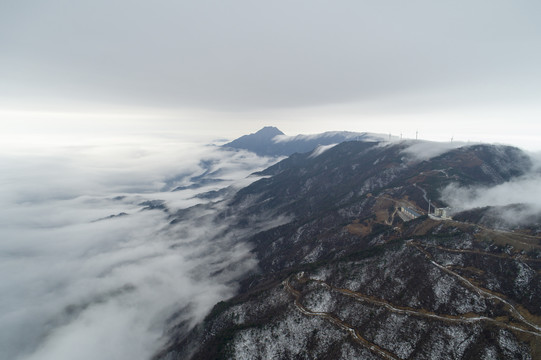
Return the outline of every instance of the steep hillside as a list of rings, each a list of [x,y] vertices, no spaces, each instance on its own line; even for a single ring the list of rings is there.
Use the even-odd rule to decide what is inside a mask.
[[[411,142],[383,143],[354,141],[340,144],[318,155],[296,154],[262,172],[266,177],[239,191],[220,215],[221,219],[236,219],[226,232],[235,232],[260,226],[268,219],[283,218],[278,226],[268,227],[244,240],[250,243],[259,262],[259,270],[242,279],[239,295],[216,306],[205,322],[191,329],[180,326],[172,330],[169,345],[157,358],[169,359],[252,358],[346,359],[355,358],[380,359],[483,359],[502,358],[531,359],[541,357],[541,237],[531,233],[493,230],[485,224],[475,224],[475,218],[454,220],[426,215],[429,200],[438,207],[446,205],[439,199],[441,189],[451,183],[466,185],[495,185],[526,173],[532,167],[528,157],[515,147],[480,145],[458,148],[425,160],[408,152]]]

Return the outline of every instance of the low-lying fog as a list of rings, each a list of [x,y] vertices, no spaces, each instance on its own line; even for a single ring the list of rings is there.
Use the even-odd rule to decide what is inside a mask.
[[[171,226],[172,214],[179,210],[210,201],[208,197],[196,195],[229,187],[242,187],[257,179],[250,174],[272,164],[277,159],[263,158],[244,151],[227,151],[206,142],[192,143],[170,136],[152,136],[146,137],[90,141],[75,145],[44,144],[0,152],[0,275],[0,358],[25,360],[102,359],[149,359],[163,344],[168,325],[182,323],[189,327],[201,320],[215,303],[234,294],[237,278],[257,266],[245,243],[238,241],[237,235],[226,232],[227,222],[210,221],[224,204],[219,202],[204,210],[192,212]],[[539,160],[531,173],[490,189],[449,187],[442,192],[445,200],[457,209],[522,202],[537,204],[532,208],[539,213]],[[432,142],[428,153],[424,148],[412,148],[407,151],[428,158],[465,144],[435,146]],[[213,202],[231,196],[231,192],[213,192]],[[202,179],[199,187],[190,186]]]
[[[212,224],[187,218],[171,227],[169,215],[182,208],[209,201],[193,195],[230,186],[245,186],[256,179],[248,175],[269,165],[273,160],[248,153],[224,151],[217,147],[167,138],[143,138],[138,141],[120,141],[72,146],[40,146],[0,155],[0,197],[2,201],[0,211],[0,359],[116,359],[148,359],[162,344],[167,321],[179,310],[183,310],[175,320],[193,324],[201,319],[215,303],[233,294],[235,289],[234,279],[255,266],[247,247],[219,234],[227,224]],[[221,179],[197,189],[189,188],[191,177],[204,174],[211,179]],[[147,200],[164,200],[168,211],[148,208]],[[209,211],[220,211],[218,205]]]
[[[491,187],[475,185],[471,186],[461,186],[456,183],[451,184],[441,190],[441,199],[451,206],[453,212],[485,207],[489,206],[496,207],[490,214],[499,218],[509,225],[522,225],[541,216],[541,167],[541,152],[525,152],[532,166],[523,174]],[[411,159],[418,161],[428,160],[444,153],[464,146],[479,145],[475,143],[418,141],[406,148],[404,152]],[[507,206],[521,204],[517,207],[509,207]]]

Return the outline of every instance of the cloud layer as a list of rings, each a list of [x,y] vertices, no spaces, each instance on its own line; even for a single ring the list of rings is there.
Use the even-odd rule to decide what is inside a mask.
[[[455,212],[465,210],[490,206],[495,207],[502,207],[491,212],[491,215],[502,219],[505,223],[513,225],[522,225],[538,218],[541,214],[541,193],[539,190],[541,186],[541,174],[540,170],[541,158],[540,154],[531,153],[530,156],[534,163],[531,172],[522,176],[492,187],[460,187],[455,184],[451,184],[442,190],[442,199],[452,207]],[[509,206],[509,205],[521,204],[521,206]]]
[[[510,99],[519,100],[540,90],[531,79],[540,77],[539,66],[541,52],[534,46],[541,32],[536,16],[540,9],[535,3],[479,0],[444,3],[427,1],[375,3],[363,1],[317,2],[303,0],[256,3],[247,0],[221,1],[164,1],[152,2],[117,0],[113,2],[101,0],[86,3],[61,0],[44,3],[39,1],[18,2],[3,6],[0,16],[0,41],[2,45],[0,94],[9,98],[19,96],[34,99],[61,97],[122,103],[173,106],[181,105],[219,109],[304,106],[386,98],[402,94],[447,94],[445,101],[466,104],[483,100]]]
[[[193,197],[198,193],[233,186],[243,186],[254,180],[247,175],[268,165],[270,160],[243,152],[226,152],[212,146],[179,143],[163,138],[134,143],[78,147],[46,148],[20,155],[4,155],[0,157],[1,173],[0,244],[0,291],[3,295],[0,304],[0,359],[147,359],[160,346],[167,320],[181,308],[174,321],[191,325],[200,320],[216,302],[235,293],[235,278],[256,266],[248,247],[226,232],[228,222],[210,222],[223,205],[216,204],[171,226],[169,215],[182,208],[210,201]],[[162,199],[169,213],[157,209],[144,210],[144,201]],[[204,173],[208,179],[220,179],[198,188],[189,186]],[[185,190],[170,192],[177,186],[186,186]],[[111,217],[123,213],[127,215]]]

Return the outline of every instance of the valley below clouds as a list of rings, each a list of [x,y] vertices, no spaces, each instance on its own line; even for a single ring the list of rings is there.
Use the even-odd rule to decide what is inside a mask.
[[[227,233],[228,219],[217,221],[214,216],[221,210],[221,200],[233,192],[216,190],[246,186],[257,178],[249,175],[266,167],[276,160],[256,156],[248,152],[223,150],[216,146],[151,137],[135,142],[88,143],[83,146],[50,146],[0,155],[1,174],[0,247],[2,281],[0,285],[0,359],[148,359],[166,340],[165,330],[174,323],[189,327],[202,320],[215,303],[233,295],[236,290],[235,279],[257,266],[249,247],[241,241],[242,235]],[[177,211],[199,204],[211,204],[209,197],[195,195],[203,193],[213,194],[212,204],[178,219],[171,224]]]
[[[247,220],[238,218],[235,209],[227,207],[237,190],[261,178],[253,174],[277,162],[277,158],[258,156],[248,151],[227,149],[204,142],[187,142],[180,136],[141,136],[122,139],[95,139],[76,144],[45,144],[3,152],[0,158],[0,197],[2,201],[0,212],[0,293],[0,358],[21,360],[104,359],[149,359],[163,347],[173,332],[187,331],[203,320],[215,304],[235,295],[238,289],[238,280],[258,270],[258,263],[247,240],[255,233],[287,223],[290,219],[259,214]],[[532,165],[528,173],[490,188],[450,185],[442,190],[442,200],[457,210],[522,203],[523,207],[502,208],[498,216],[519,218],[539,214],[537,189],[540,182],[538,155],[530,154]],[[406,160],[416,162],[442,154],[464,144],[442,144],[417,142],[404,151]],[[310,160],[328,148],[324,147],[313,153]]]

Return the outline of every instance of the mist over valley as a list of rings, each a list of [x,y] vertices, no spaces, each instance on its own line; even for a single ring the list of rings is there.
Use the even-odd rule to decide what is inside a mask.
[[[451,1],[317,1],[297,0],[113,1],[26,0],[0,2],[0,360],[31,360],[386,359],[541,359],[541,106],[541,2],[489,0]]]
[[[202,321],[216,310],[216,304],[259,290],[260,286],[284,280],[285,274],[352,258],[351,249],[380,248],[405,238],[411,230],[396,214],[404,205],[426,213],[426,195],[431,196],[433,206],[452,206],[453,213],[520,204],[524,221],[503,221],[510,212],[491,213],[507,231],[527,231],[531,239],[539,237],[539,208],[531,190],[540,183],[536,158],[516,148],[497,145],[439,143],[399,139],[382,134],[336,132],[317,135],[289,137],[269,128],[222,146],[154,138],[140,145],[119,144],[109,147],[100,146],[49,148],[22,156],[3,156],[1,247],[3,273],[0,334],[2,358],[27,359],[101,358],[106,359],[148,359],[159,353],[189,355],[174,346],[197,352],[190,340],[209,320]],[[539,240],[531,241],[528,251],[539,255]],[[480,222],[479,218],[469,215],[461,221]],[[265,142],[265,157],[255,154]],[[504,196],[510,187],[524,189]],[[296,351],[305,352],[301,339]],[[163,353],[164,345],[175,351]],[[383,349],[387,343],[374,340]],[[312,146],[309,152],[295,152]],[[258,142],[245,141],[259,136]],[[274,299],[264,306],[275,306]],[[439,301],[452,301],[444,296]]]

